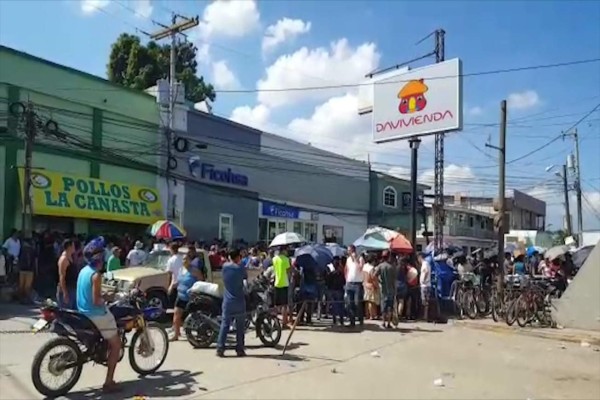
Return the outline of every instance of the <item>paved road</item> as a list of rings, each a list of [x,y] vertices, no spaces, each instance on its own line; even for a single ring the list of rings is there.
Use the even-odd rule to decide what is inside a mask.
[[[389,399],[412,398],[435,399],[496,398],[525,400],[547,398],[578,399],[600,399],[600,354],[595,348],[537,338],[480,331],[453,325],[407,324],[397,331],[382,331],[376,326],[369,326],[362,332],[333,332],[327,327],[302,328],[295,333],[288,357],[282,358],[278,350],[260,348],[256,339],[249,336],[249,357],[245,359],[229,358],[217,359],[212,350],[193,350],[187,342],[173,343],[160,375],[145,379],[138,379],[125,361],[117,369],[117,377],[122,383],[125,391],[113,398],[130,398],[137,394],[148,398],[267,399],[355,399],[376,398]],[[30,363],[37,350],[49,335],[1,334],[0,339],[0,399],[28,399],[39,398],[30,381]],[[69,398],[88,399],[100,395],[95,390],[101,384],[105,371],[104,367],[87,364],[81,378]],[[0,320],[0,330],[24,327],[34,320],[30,315]],[[444,386],[433,385],[440,378]]]

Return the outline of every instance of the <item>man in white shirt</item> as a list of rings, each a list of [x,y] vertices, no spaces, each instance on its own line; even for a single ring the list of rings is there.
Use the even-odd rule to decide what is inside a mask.
[[[18,236],[19,232],[15,229],[12,229],[10,237],[7,238],[2,247],[7,252],[7,257],[5,263],[8,275],[12,273],[15,260],[17,260],[20,254],[21,250],[21,242]]]
[[[429,319],[429,304],[432,290],[431,285],[431,267],[428,261],[419,254],[418,259],[421,265],[420,276],[421,297],[424,313],[424,318],[427,322]]]
[[[166,271],[170,273],[170,282],[168,292],[170,304],[174,304],[177,296],[177,288],[179,275],[183,267],[183,256],[179,252],[179,248],[180,246],[176,243],[171,243],[169,247],[171,254],[170,258],[167,261],[166,267]]]
[[[137,266],[141,265],[145,262],[147,257],[147,253],[143,249],[143,243],[139,240],[135,242],[134,248],[128,254],[126,258],[126,266]]]
[[[355,246],[352,245],[348,247],[348,256],[345,267],[345,276],[346,280],[345,295],[347,299],[349,308],[348,313],[349,311],[350,327],[355,326],[356,319],[358,318],[360,326],[364,324],[363,303],[364,294],[363,283],[364,279],[363,270],[364,259],[357,255]]]

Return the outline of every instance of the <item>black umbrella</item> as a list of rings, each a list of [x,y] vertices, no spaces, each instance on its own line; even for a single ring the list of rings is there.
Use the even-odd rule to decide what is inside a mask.
[[[594,249],[595,245],[589,245],[578,249],[573,253],[572,258],[573,263],[576,269],[577,268],[578,269],[582,267],[592,250]]]

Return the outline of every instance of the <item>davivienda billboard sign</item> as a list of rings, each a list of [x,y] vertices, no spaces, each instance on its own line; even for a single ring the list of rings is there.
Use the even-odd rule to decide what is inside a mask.
[[[402,74],[382,80],[374,84],[373,109],[373,140],[378,143],[462,129],[462,64],[458,58],[443,62],[410,70]]]

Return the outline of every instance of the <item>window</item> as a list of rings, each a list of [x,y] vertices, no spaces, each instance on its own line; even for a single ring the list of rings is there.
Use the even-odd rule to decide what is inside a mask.
[[[309,222],[305,222],[304,225],[304,237],[307,241],[315,243],[317,242],[317,224],[315,223]]]
[[[232,244],[233,236],[233,216],[230,214],[219,214],[219,239],[225,241],[230,245]]]
[[[326,243],[337,243],[343,246],[343,227],[341,226],[323,225],[322,229],[323,231],[323,238]]]
[[[397,204],[397,194],[396,190],[392,187],[391,186],[387,186],[383,191],[383,205],[387,207],[389,207],[396,208]]]
[[[473,227],[474,225],[474,218],[475,217],[471,216],[469,218],[469,227]]]

